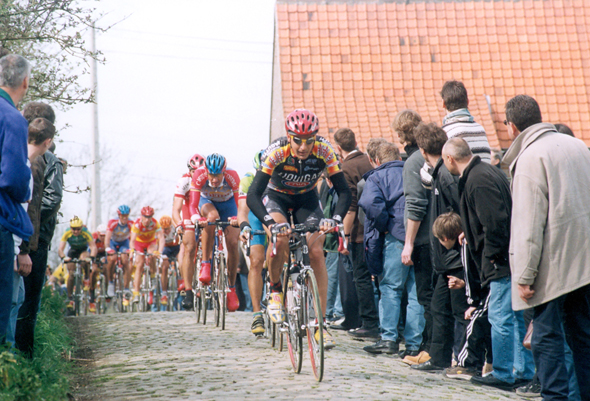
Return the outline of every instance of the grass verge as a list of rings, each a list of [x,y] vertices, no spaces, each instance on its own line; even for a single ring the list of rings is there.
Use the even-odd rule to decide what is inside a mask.
[[[68,376],[76,369],[74,365],[66,360],[66,355],[71,355],[74,345],[71,331],[64,318],[64,300],[45,286],[42,296],[41,307],[37,317],[35,333],[35,345],[34,360],[29,360],[4,348],[0,350],[0,401],[57,400],[68,400],[69,383]]]

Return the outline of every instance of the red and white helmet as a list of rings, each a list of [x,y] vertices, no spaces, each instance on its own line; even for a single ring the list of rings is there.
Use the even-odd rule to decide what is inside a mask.
[[[187,167],[192,170],[198,169],[201,165],[202,166],[205,161],[205,159],[199,154],[195,154],[187,160]]]
[[[141,209],[141,215],[147,217],[152,217],[154,214],[154,209],[150,206],[146,206]]]
[[[316,115],[312,112],[305,109],[298,109],[291,112],[287,117],[285,122],[285,126],[288,134],[296,136],[311,136],[317,134],[319,127],[319,121]]]

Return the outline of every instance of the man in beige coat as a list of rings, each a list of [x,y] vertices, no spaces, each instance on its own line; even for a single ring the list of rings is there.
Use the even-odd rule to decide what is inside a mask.
[[[533,98],[520,94],[506,103],[506,126],[514,141],[503,159],[511,167],[513,206],[511,226],[510,259],[512,270],[512,300],[514,309],[519,310],[534,307],[534,328],[532,340],[532,349],[544,400],[567,400],[569,388],[564,355],[564,347],[566,339],[573,352],[575,369],[583,401],[590,399],[590,250],[588,239],[590,232],[590,152],[582,141],[558,133],[552,124],[543,123],[539,106]]]

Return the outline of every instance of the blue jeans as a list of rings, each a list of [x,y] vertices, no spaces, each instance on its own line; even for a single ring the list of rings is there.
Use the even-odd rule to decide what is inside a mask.
[[[531,352],[523,347],[522,342],[526,333],[526,329],[522,311],[515,312],[512,308],[511,293],[511,277],[504,277],[490,282],[490,300],[488,314],[488,318],[492,328],[493,376],[498,379],[508,383],[514,383],[516,379],[522,379],[531,380],[534,375],[534,364]]]
[[[541,394],[544,400],[568,400],[572,390],[569,377],[568,354],[565,346],[566,340],[570,347],[575,369],[575,374],[578,379],[579,391],[582,400],[588,400],[590,396],[590,335],[590,284],[534,308],[533,326],[534,328],[531,343],[539,380],[541,384]]]
[[[335,317],[342,317],[344,314],[340,297],[338,270],[339,252],[327,252],[325,260],[328,277],[327,308],[326,306],[326,319],[331,320]]]
[[[14,242],[12,234],[2,226],[0,224],[0,346],[4,343],[8,328],[12,302],[13,292],[14,252]]]
[[[403,250],[404,244],[388,233],[385,238],[383,256],[384,263],[383,272],[379,277],[379,287],[381,294],[379,305],[379,313],[382,332],[382,340],[397,341],[398,337],[398,332],[397,328],[399,320],[403,292],[406,291],[408,295],[408,304],[404,334],[407,350],[418,350],[422,342],[422,334],[425,323],[423,307],[418,302],[414,271],[413,267],[404,265],[401,261],[401,254]]]
[[[9,323],[6,334],[6,342],[12,344],[12,347],[15,347],[15,336],[18,313],[20,308],[24,302],[25,293],[24,282],[23,277],[18,274],[19,273],[13,271],[13,291],[10,314]]]

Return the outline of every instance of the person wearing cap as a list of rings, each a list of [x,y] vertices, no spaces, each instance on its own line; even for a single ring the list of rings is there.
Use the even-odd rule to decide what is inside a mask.
[[[97,228],[96,232],[92,233],[93,238],[95,242],[97,249],[97,253],[96,257],[97,263],[93,267],[90,276],[90,295],[89,312],[96,313],[95,296],[95,289],[97,280],[100,272],[99,267],[99,263],[102,270],[102,266],[106,261],[106,243],[105,239],[107,228],[105,224],[100,224]]]

